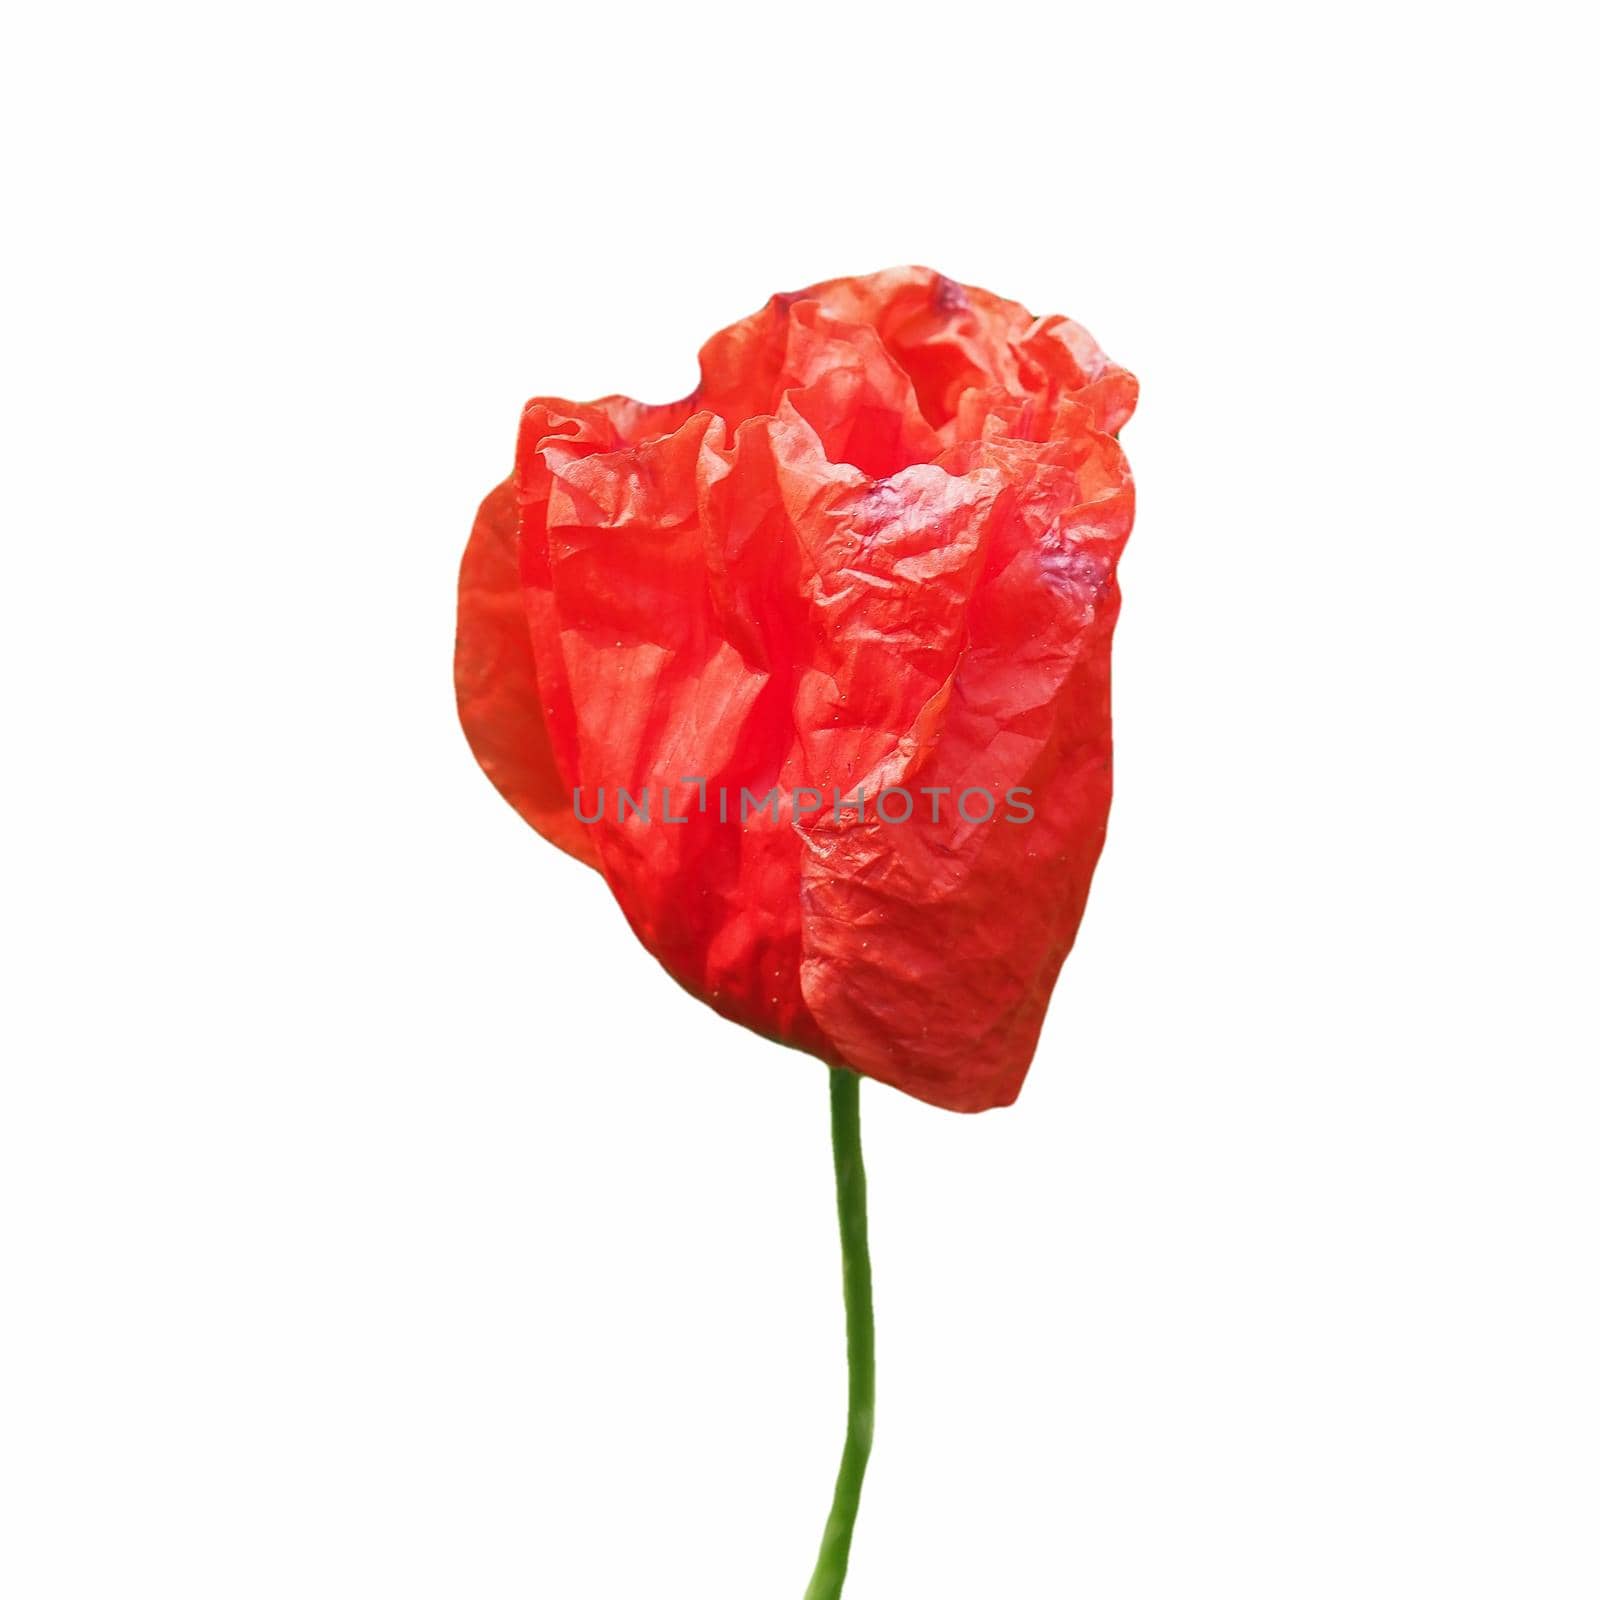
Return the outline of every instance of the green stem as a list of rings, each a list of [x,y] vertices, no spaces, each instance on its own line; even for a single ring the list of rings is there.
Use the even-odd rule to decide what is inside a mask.
[[[860,1077],[846,1070],[830,1069],[832,1136],[843,1265],[849,1380],[847,1432],[833,1500],[816,1566],[804,1600],[838,1600],[845,1582],[854,1527],[874,1431],[875,1367],[871,1272],[867,1229],[866,1180],[860,1141]]]

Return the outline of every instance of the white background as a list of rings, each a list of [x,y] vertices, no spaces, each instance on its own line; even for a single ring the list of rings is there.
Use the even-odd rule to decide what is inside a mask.
[[[1118,800],[1091,906],[1018,1107],[962,1119],[869,1085],[864,1097],[879,1289],[881,1409],[849,1600],[1580,1600],[1600,1592],[1593,754],[1596,366],[1589,60],[1561,6],[895,7],[31,7],[5,49],[5,326],[6,1056],[0,1137],[0,1589],[9,1599],[764,1600],[804,1588],[843,1430],[842,1350],[823,1071],[697,1007],[634,944],[600,880],[527,831],[476,770],[455,723],[450,671],[456,564],[477,499],[508,469],[519,405],[532,392],[682,394],[701,338],[781,288],[912,260],[1083,322],[1145,385],[1126,443],[1141,490],[1117,646]]]

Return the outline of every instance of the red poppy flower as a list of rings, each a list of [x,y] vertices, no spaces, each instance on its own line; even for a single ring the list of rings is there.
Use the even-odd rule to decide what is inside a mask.
[[[478,761],[508,800],[547,838],[602,872],[638,936],[677,980],[724,1016],[953,1111],[1009,1104],[1023,1082],[1058,970],[1074,939],[1103,839],[1111,792],[1110,645],[1119,602],[1115,568],[1133,518],[1133,484],[1115,434],[1132,412],[1138,387],[1080,327],[920,269],[899,269],[778,296],[704,345],[699,388],[678,403],[532,401],[524,408],[514,474],[484,500],[462,566],[456,672],[462,722]]]

